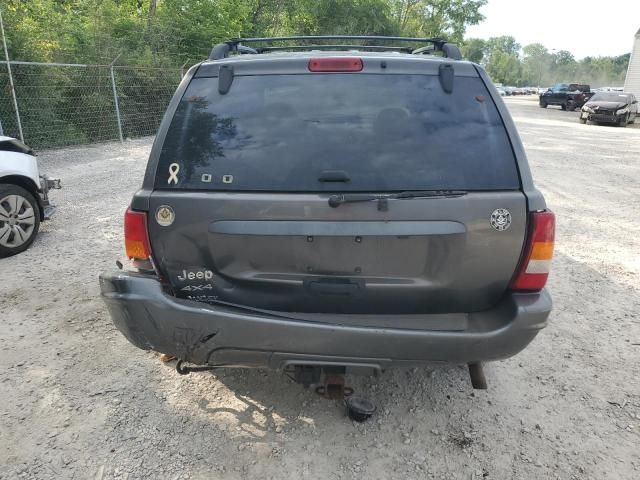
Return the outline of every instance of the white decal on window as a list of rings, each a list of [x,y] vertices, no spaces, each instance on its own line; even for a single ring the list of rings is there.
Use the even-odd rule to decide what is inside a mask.
[[[178,181],[178,177],[177,175],[180,169],[180,167],[177,163],[173,163],[169,165],[169,173],[168,184],[172,184],[172,183],[177,185]]]

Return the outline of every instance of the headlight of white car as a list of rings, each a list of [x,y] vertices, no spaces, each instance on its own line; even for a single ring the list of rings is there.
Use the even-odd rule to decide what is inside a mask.
[[[586,112],[590,113],[594,113],[593,109],[586,105],[585,104],[582,108],[583,111]]]
[[[626,107],[625,107],[616,111],[616,115],[623,115],[629,112],[629,110],[628,106]]]

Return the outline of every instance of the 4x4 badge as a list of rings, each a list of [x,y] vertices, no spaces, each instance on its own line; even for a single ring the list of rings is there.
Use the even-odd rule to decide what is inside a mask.
[[[509,210],[502,208],[500,208],[493,211],[491,215],[490,222],[491,226],[498,231],[504,231],[508,229],[511,224],[511,216]]]
[[[175,217],[175,213],[171,207],[166,205],[163,205],[157,208],[156,215],[156,220],[159,225],[164,226],[170,226],[174,221]]]

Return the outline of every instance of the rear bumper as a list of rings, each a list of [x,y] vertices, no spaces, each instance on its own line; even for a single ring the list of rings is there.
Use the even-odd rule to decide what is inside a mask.
[[[48,177],[47,175],[42,175],[40,178],[40,204],[42,212],[41,220],[49,220],[56,211],[56,207],[50,203],[49,196],[49,191],[53,189],[60,189],[62,188],[60,179]]]
[[[391,328],[300,320],[224,306],[212,306],[175,298],[164,293],[159,282],[153,277],[127,272],[100,275],[101,294],[107,305],[114,323],[130,342],[142,349],[167,353],[196,364],[281,368],[294,364],[339,365],[382,369],[391,366],[412,365],[437,362],[464,363],[502,359],[514,355],[526,347],[546,324],[552,305],[550,295],[545,291],[538,293],[508,293],[498,305],[488,311],[460,315],[465,320],[463,329],[447,330],[440,326],[432,328]],[[398,325],[390,316],[388,325]]]

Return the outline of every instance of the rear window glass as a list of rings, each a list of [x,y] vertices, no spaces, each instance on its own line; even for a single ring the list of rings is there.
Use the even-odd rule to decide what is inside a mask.
[[[443,91],[438,76],[361,74],[304,75],[237,76],[226,96],[218,94],[218,78],[195,78],[189,85],[170,124],[161,153],[156,180],[156,188],[247,191],[284,191],[307,192],[338,191],[393,191],[435,189],[493,190],[520,188],[515,159],[503,123],[480,78],[456,77],[452,95]],[[343,171],[350,180],[345,183],[322,182],[318,179],[329,171]]]

